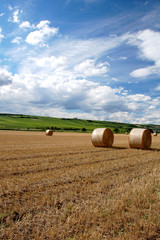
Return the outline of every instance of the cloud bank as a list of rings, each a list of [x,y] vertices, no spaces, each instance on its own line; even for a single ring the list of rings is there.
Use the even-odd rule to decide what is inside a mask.
[[[17,113],[40,115],[45,115],[59,117],[73,117],[114,121],[148,123],[154,120],[154,123],[159,123],[159,112],[160,97],[157,95],[160,90],[159,84],[154,90],[156,95],[152,96],[147,93],[134,92],[130,89],[126,89],[124,85],[127,81],[117,74],[112,74],[113,66],[116,61],[123,66],[131,57],[126,55],[118,49],[123,48],[135,48],[136,56],[145,66],[141,68],[137,68],[131,67],[127,77],[130,78],[132,83],[136,78],[138,83],[142,78],[154,75],[159,76],[160,72],[160,49],[159,45],[160,39],[160,32],[149,29],[142,30],[134,33],[128,33],[117,35],[86,38],[75,38],[68,36],[63,36],[60,32],[59,27],[54,27],[49,20],[42,20],[36,24],[20,19],[21,10],[10,7],[12,15],[8,20],[17,26],[17,31],[14,30],[14,34],[4,36],[0,27],[0,42],[3,43],[3,39],[8,37],[11,45],[10,49],[6,51],[5,56],[0,62],[0,101],[1,103],[0,112],[9,112],[14,113],[16,108]],[[116,53],[120,51],[119,55],[109,57],[113,52]],[[154,112],[154,118],[149,116]],[[88,3],[95,2],[86,0]]]

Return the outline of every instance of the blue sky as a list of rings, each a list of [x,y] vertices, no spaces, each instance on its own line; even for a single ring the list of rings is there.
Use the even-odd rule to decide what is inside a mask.
[[[26,0],[0,0],[0,112],[38,115],[58,117],[104,120],[120,122],[160,124],[160,0],[123,0],[53,0]]]

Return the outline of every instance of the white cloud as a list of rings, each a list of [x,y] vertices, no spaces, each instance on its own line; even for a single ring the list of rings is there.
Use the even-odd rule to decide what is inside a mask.
[[[77,74],[83,77],[92,76],[98,76],[103,75],[107,73],[109,69],[109,63],[107,62],[101,63],[97,63],[96,65],[96,60],[94,59],[88,59],[84,61],[74,67],[75,72],[79,73]]]
[[[160,38],[160,32],[156,32],[152,30],[148,29],[147,30],[141,31],[140,30],[137,34],[131,35],[130,35],[128,43],[136,46],[139,48],[139,57],[144,60],[149,60],[147,61],[153,62],[151,66],[149,66],[142,68],[134,70],[131,74],[132,77],[146,77],[152,74],[160,74],[160,44],[159,46]]]
[[[7,85],[12,83],[13,77],[11,73],[10,72],[9,73],[7,69],[3,68],[0,67],[0,86]]]
[[[126,60],[128,58],[126,56],[122,56],[121,55],[120,60]]]
[[[36,30],[28,34],[28,36],[26,38],[26,42],[32,45],[42,44],[40,45],[44,46],[45,44],[45,40],[52,36],[57,35],[58,33],[58,28],[50,27],[49,26],[50,22],[46,20],[47,21],[42,21],[35,27],[40,30]]]
[[[124,101],[122,97],[118,95],[117,94],[116,90],[115,90],[108,86],[100,86],[98,83],[96,87],[96,85],[90,89],[91,90],[87,92],[87,97],[85,103],[85,109],[91,109],[98,112],[99,111],[104,111],[109,113],[116,112],[120,110],[124,111],[127,110],[128,110],[128,108]],[[122,103],[119,105],[120,101]]]
[[[62,55],[63,53],[63,56],[67,57],[68,61],[69,64],[73,66],[73,65],[78,67],[79,65],[87,60],[89,62],[85,62],[89,65],[91,65],[90,59],[97,59],[98,62],[100,56],[105,56],[109,50],[113,49],[119,46],[123,42],[127,39],[126,35],[124,35],[113,39],[111,39],[107,37],[97,38],[93,38],[84,40],[76,39],[58,39],[58,41],[51,46],[50,47],[50,51],[52,52],[56,52],[57,55]],[[107,72],[109,67],[108,63],[104,64],[107,68]],[[83,67],[84,64],[80,65]],[[56,47],[55,49],[55,45],[56,43]],[[49,55],[49,50],[48,53]],[[95,66],[96,68],[96,63]]]
[[[38,23],[36,27],[39,29],[43,29],[44,28],[50,24],[50,21],[48,20],[42,20],[44,21],[40,21],[39,25]]]
[[[10,42],[15,43],[18,45],[21,43],[22,39],[22,37],[18,37],[18,36],[15,38]]]
[[[129,74],[133,77],[138,77],[136,78],[142,77],[146,77],[152,74],[158,74],[159,76],[160,72],[160,68],[157,66],[151,66],[149,67],[137,69],[130,73],[132,74]]]
[[[156,32],[152,30],[148,29],[148,30],[141,31],[139,32],[137,37],[140,42],[139,46],[142,54],[142,57],[144,57],[144,59],[150,60],[155,62],[156,64],[160,63],[160,48],[159,44],[160,40],[160,32]]]
[[[140,77],[145,77],[151,74],[151,69],[153,68],[149,67],[147,68],[143,68],[137,69],[133,71],[132,71],[130,75],[133,77],[139,78]]]
[[[33,61],[35,61],[37,66],[43,68],[49,68],[54,69],[60,66],[62,66],[66,65],[67,61],[66,57],[62,56],[58,57],[52,56],[50,57],[45,57],[37,59],[33,59]]]
[[[25,100],[23,97],[24,105],[29,107],[31,105],[35,108],[39,108],[46,109],[51,107],[63,109],[67,111],[71,110],[74,111],[80,110],[83,113],[87,112],[88,114],[95,115],[105,112],[112,113],[112,112],[121,110],[122,111],[128,109],[122,97],[117,95],[117,91],[107,86],[102,86],[98,83],[92,82],[85,79],[78,79],[71,73],[65,72],[67,71],[62,71],[60,75],[55,70],[52,75],[38,71],[38,70],[34,73],[28,75],[24,73],[15,75],[11,87],[5,88],[5,94],[3,93],[1,88],[1,101],[3,100],[2,97],[6,99],[6,93],[8,98],[12,97],[14,102],[21,102],[20,99],[22,99],[22,95],[26,95]],[[122,104],[119,107],[119,102]]]
[[[19,15],[19,9],[17,9],[13,12],[12,17],[11,17],[7,20],[14,23],[19,23],[20,22]],[[9,7],[9,10],[13,10],[12,7]]]
[[[119,81],[118,78],[113,77],[111,80],[117,82]]]
[[[0,17],[1,17],[6,14],[4,13],[0,13]]]
[[[151,97],[143,94],[133,94],[131,95],[124,95],[124,98],[127,104],[129,109],[131,110],[129,111],[135,111],[136,114],[140,114],[142,113],[146,114],[146,107],[148,110],[150,106],[153,105],[151,101]]]
[[[19,15],[18,17],[19,12],[18,8],[17,10],[13,12],[13,22],[18,23],[19,23],[20,19],[19,21]]]
[[[5,36],[1,33],[2,31],[1,26],[0,29],[0,43],[1,41],[4,37]]]
[[[83,1],[85,3],[92,3],[100,1],[101,0],[76,0],[78,1]],[[70,1],[75,1],[75,0],[66,0],[66,5],[70,4],[72,2]]]
[[[132,124],[134,117],[134,115],[128,112],[124,112],[118,111],[120,112],[111,113],[108,118],[108,120],[117,122],[121,122],[125,123],[126,122],[131,122]]]
[[[149,117],[153,112],[157,114],[160,102],[160,98],[151,99],[150,96],[142,94],[136,94],[128,95],[124,88],[114,89],[108,86],[102,86],[97,82],[92,82],[85,79],[77,79],[73,72],[69,72],[64,69],[58,73],[55,68],[52,72],[48,72],[48,69],[42,68],[42,70],[33,68],[30,75],[23,71],[19,74],[15,74],[13,78],[12,85],[4,85],[8,83],[3,81],[0,91],[0,101],[3,102],[3,106],[8,105],[12,109],[12,105],[17,106],[16,110],[21,113],[25,113],[25,111],[30,114],[46,115],[58,117],[76,117],[85,119],[95,119],[128,122],[148,123],[153,121]],[[154,119],[154,123],[158,123],[159,119],[155,115]],[[8,78],[12,78],[12,76],[8,74]],[[50,60],[53,58],[48,58],[50,65]],[[7,70],[6,72],[5,77],[7,74]],[[12,98],[12,103],[10,101]]]
[[[132,95],[128,96],[128,92],[123,88],[112,89],[111,87],[102,85],[98,82],[89,81],[86,77],[95,76],[100,76],[106,74],[109,69],[109,64],[106,62],[100,62],[98,56],[104,55],[107,51],[120,45],[120,43],[124,41],[126,37],[122,36],[111,40],[108,38],[81,40],[73,40],[71,41],[68,39],[56,41],[53,46],[46,48],[43,52],[37,50],[29,53],[23,50],[23,54],[20,67],[19,65],[19,73],[14,76],[14,80],[11,87],[5,87],[5,92],[8,92],[8,96],[12,96],[15,104],[19,104],[22,94],[26,96],[24,105],[27,112],[34,110],[36,114],[48,114],[50,108],[50,116],[56,116],[54,111],[57,111],[59,116],[65,117],[70,116],[75,116],[84,118],[97,119],[105,120],[110,119],[114,121],[119,121],[132,122],[137,115],[138,112],[143,112],[146,102],[148,108],[152,106],[150,97],[142,94]],[[48,21],[38,23],[38,31],[44,28],[48,22]],[[72,114],[67,113],[67,111],[72,111]],[[15,57],[17,56],[17,52],[15,52]],[[25,110],[21,107],[22,112]],[[95,52],[91,50],[95,48]],[[16,91],[16,99],[14,96]],[[76,114],[76,111],[81,112]],[[112,80],[117,81],[117,79]]]
[[[160,91],[160,83],[155,89],[156,91]]]
[[[145,102],[151,100],[151,97],[149,96],[147,96],[143,94],[135,94],[133,95],[128,95],[127,98],[128,100],[136,102]]]
[[[7,71],[5,75],[6,80],[1,80],[0,95],[0,100],[7,109],[13,109],[13,105],[16,106],[17,111],[24,113],[64,117],[74,117],[92,119],[111,120],[115,121],[132,122],[136,119],[140,121],[145,121],[146,117],[146,108],[152,112],[156,112],[160,102],[157,98],[156,101],[147,95],[141,94],[135,94],[129,95],[129,92],[123,88],[117,87],[116,89],[105,85],[103,81],[99,82],[98,77],[104,76],[109,73],[110,66],[108,62],[101,62],[105,58],[111,49],[118,47],[128,39],[129,44],[138,46],[142,58],[142,52],[146,52],[146,48],[141,46],[139,42],[145,42],[147,39],[139,40],[138,35],[133,39],[132,34],[126,34],[119,37],[110,38],[108,37],[88,39],[84,40],[80,39],[70,39],[70,36],[66,39],[62,37],[57,39],[42,51],[42,49],[37,48],[33,50],[31,45],[44,46],[47,42],[49,37],[54,36],[58,34],[58,28],[50,27],[50,22],[47,20],[40,22],[35,26],[26,21],[19,24],[20,29],[18,29],[19,33],[21,29],[28,29],[33,28],[26,38],[26,42],[32,45],[23,44],[23,50],[20,46],[16,47],[14,51],[10,51],[10,59],[15,59],[18,64],[17,73],[13,76],[8,74],[8,83],[7,81]],[[155,66],[148,66],[148,71],[157,72],[157,59],[154,60]],[[144,72],[140,73],[141,69],[137,69],[132,74],[136,76],[145,76]],[[116,87],[118,79],[115,74],[112,74],[112,82]],[[11,42],[19,44],[22,39],[21,37],[15,37]],[[119,60],[126,60],[121,51],[120,57],[113,58]],[[149,58],[145,57],[146,61]],[[94,80],[90,77],[95,77]],[[137,119],[138,113],[140,115]]]
[[[31,25],[30,22],[26,21],[22,22],[19,26],[20,28],[25,29],[34,28],[34,25]]]
[[[10,11],[14,9],[13,8],[10,4],[8,7],[8,8]]]
[[[135,120],[131,122],[135,123],[146,124],[153,123],[159,125],[160,113],[158,108],[149,108],[146,106],[147,107],[143,110],[143,114],[140,116],[136,118],[136,122]],[[159,100],[158,98],[154,100],[158,102],[159,105],[160,103],[160,99]]]

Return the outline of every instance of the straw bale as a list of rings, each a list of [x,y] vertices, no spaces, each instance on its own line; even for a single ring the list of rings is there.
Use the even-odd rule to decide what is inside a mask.
[[[152,134],[154,135],[152,136],[157,136],[157,132],[156,132]]]
[[[130,133],[129,138],[129,144],[130,148],[147,149],[149,149],[151,145],[152,140],[151,135],[151,134],[150,130],[146,129],[138,128],[133,128]]]
[[[48,136],[52,136],[53,135],[53,131],[48,129],[47,131],[46,129],[46,135]]]
[[[96,147],[111,147],[113,143],[114,140],[114,136],[112,130],[108,128],[96,128],[98,129],[94,129],[94,131],[92,133],[92,140],[91,138],[92,144]]]

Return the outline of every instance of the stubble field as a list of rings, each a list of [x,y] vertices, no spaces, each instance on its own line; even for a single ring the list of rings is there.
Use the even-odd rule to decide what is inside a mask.
[[[54,133],[53,136],[45,136],[45,133],[29,132],[0,131],[0,239],[51,240],[103,240],[107,239],[146,240],[153,240],[160,239],[160,136],[152,137],[152,145],[150,150],[146,150],[130,149],[128,145],[128,135],[115,135],[114,143],[112,148],[95,148],[91,142],[91,134],[69,133]]]

